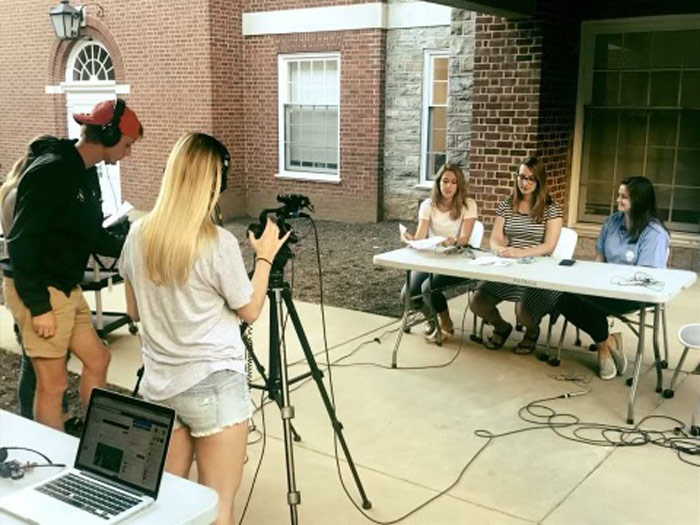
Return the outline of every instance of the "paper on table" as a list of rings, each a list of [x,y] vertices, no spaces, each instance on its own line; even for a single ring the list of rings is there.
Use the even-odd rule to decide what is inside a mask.
[[[431,237],[425,239],[417,240],[408,240],[404,237],[407,230],[403,224],[399,223],[399,228],[401,240],[407,243],[411,247],[418,250],[431,250],[440,245],[446,238],[441,236]]]
[[[103,222],[103,227],[107,228],[112,225],[119,221],[122,217],[126,216],[128,213],[134,209],[132,205],[127,201],[123,201],[119,207],[116,213],[106,218]]]
[[[469,261],[467,264],[481,266],[485,266],[489,265],[494,266],[507,266],[513,264],[514,260],[513,259],[503,258],[496,256],[483,256]]]

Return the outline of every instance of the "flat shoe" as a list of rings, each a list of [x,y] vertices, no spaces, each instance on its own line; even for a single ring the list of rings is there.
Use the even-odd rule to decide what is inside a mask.
[[[492,335],[483,343],[486,348],[492,350],[497,350],[503,347],[508,338],[513,330],[513,325],[508,324],[508,328],[501,332],[498,331],[494,328]]]
[[[454,328],[448,330],[440,329],[441,337],[441,344],[446,342],[454,336]],[[426,341],[433,343],[437,343],[438,330],[436,329],[430,334],[426,336]]]

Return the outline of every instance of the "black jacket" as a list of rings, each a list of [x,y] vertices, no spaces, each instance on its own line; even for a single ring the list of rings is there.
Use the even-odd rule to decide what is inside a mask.
[[[102,229],[101,193],[95,167],[87,169],[72,140],[47,141],[26,169],[17,190],[17,199],[12,226],[8,238],[8,248],[15,286],[20,297],[34,317],[51,310],[47,286],[53,286],[68,295],[83,279],[89,257],[93,252],[118,258],[123,241]]]

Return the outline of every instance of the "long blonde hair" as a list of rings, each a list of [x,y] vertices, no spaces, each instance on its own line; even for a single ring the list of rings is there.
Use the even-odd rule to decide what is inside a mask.
[[[430,194],[431,203],[433,207],[437,207],[444,197],[440,187],[442,178],[445,172],[452,172],[456,176],[457,182],[457,190],[452,200],[450,208],[450,218],[454,220],[459,218],[463,209],[466,205],[467,199],[467,186],[463,171],[457,163],[446,163],[439,169]]]
[[[56,138],[50,135],[38,135],[30,141],[30,146],[27,152],[15,162],[3,181],[0,187],[0,206],[4,203],[5,199],[10,192],[18,186],[25,170],[36,155],[41,153],[40,149],[44,147]],[[38,151],[34,151],[31,147],[35,145]]]
[[[199,254],[217,235],[216,227],[213,223],[211,217],[220,193],[223,159],[216,145],[216,140],[204,133],[187,133],[178,140],[168,157],[159,194],[153,210],[143,219],[139,240],[142,244],[148,278],[157,285],[171,285],[182,284],[188,279],[190,270]]]

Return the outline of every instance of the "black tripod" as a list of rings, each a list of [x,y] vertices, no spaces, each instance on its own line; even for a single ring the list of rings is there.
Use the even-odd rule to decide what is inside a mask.
[[[269,325],[269,374],[265,375],[265,370],[255,355],[249,339],[244,337],[250,355],[265,385],[251,385],[249,386],[267,391],[269,395],[279,406],[283,423],[288,491],[287,499],[290,508],[291,524],[298,524],[297,506],[300,502],[300,494],[296,486],[292,439],[299,442],[300,438],[290,422],[294,417],[294,408],[290,403],[289,386],[310,376],[314,379],[330,419],[336,437],[340,443],[361,497],[363,509],[371,509],[371,503],[367,498],[342,432],[343,426],[338,420],[322,379],[324,375],[319,369],[310,347],[296,309],[292,300],[290,286],[283,278],[283,269],[273,265],[267,292],[269,303],[270,320]],[[289,379],[287,367],[286,344],[280,344],[280,322],[283,317],[283,305],[290,317],[310,370],[302,375]]]

